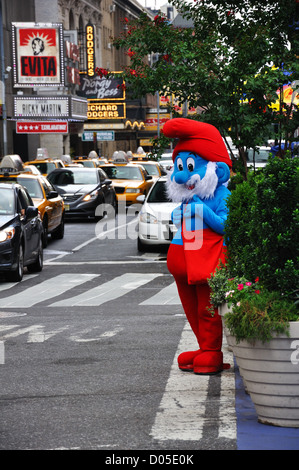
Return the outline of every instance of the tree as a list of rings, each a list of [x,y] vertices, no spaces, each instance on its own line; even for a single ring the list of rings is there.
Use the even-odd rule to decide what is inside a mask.
[[[278,107],[272,107],[278,98],[277,91],[290,82],[297,82],[299,73],[298,58],[295,51],[298,50],[298,3],[294,0],[263,1],[249,0],[236,1],[198,0],[192,3],[181,0],[170,0],[185,18],[192,21],[193,26],[186,28],[175,28],[160,12],[152,21],[145,12],[137,20],[130,22],[124,17],[127,29],[121,36],[114,38],[113,43],[116,48],[121,48],[131,57],[131,67],[124,68],[123,75],[129,90],[135,97],[157,92],[169,96],[175,95],[182,104],[188,100],[189,105],[200,110],[195,119],[207,121],[216,126],[224,136],[230,136],[238,151],[243,170],[246,175],[246,149],[261,145],[269,135],[270,126],[276,123],[277,138],[290,140],[299,124],[298,113],[298,105],[284,104],[282,98]],[[156,59],[148,61],[148,56]]]

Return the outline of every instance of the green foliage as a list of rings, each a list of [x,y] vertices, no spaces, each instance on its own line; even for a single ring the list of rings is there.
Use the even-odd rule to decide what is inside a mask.
[[[192,20],[193,26],[189,28],[175,28],[161,13],[152,20],[144,13],[137,20],[130,22],[123,18],[128,30],[113,41],[114,46],[128,54],[131,60],[130,66],[124,69],[123,76],[129,89],[136,96],[141,96],[158,91],[168,96],[175,95],[182,105],[187,99],[190,105],[200,109],[200,113],[194,118],[214,124],[223,135],[230,135],[239,152],[245,175],[247,171],[245,156],[245,150],[262,144],[268,136],[270,124],[277,123],[280,135],[284,139],[290,139],[299,124],[297,107],[283,106],[276,110],[270,105],[277,100],[276,90],[286,82],[299,80],[299,66],[296,54],[299,48],[294,24],[299,4],[293,0],[266,0],[262,2],[256,0],[230,1],[217,0],[189,2],[181,0],[170,1],[186,19]],[[149,65],[145,59],[151,55],[154,59]],[[293,72],[289,78],[284,75],[284,70]],[[274,68],[267,64],[276,64]]]
[[[275,334],[288,332],[288,321],[299,321],[299,266],[299,158],[280,158],[276,157],[270,159],[266,166],[258,174],[250,173],[248,180],[236,185],[227,202],[229,213],[225,225],[225,238],[228,249],[227,264],[219,268],[208,282],[211,288],[211,303],[214,308],[226,301],[232,308],[232,312],[225,315],[226,326],[239,342],[242,339],[268,341]]]
[[[236,185],[227,202],[229,212],[228,217],[225,223],[225,238],[229,251],[228,264],[231,277],[247,275],[247,267],[253,256],[255,251],[255,240],[251,235],[251,221],[253,216],[253,212],[256,202],[256,182],[251,173],[248,180]],[[253,274],[251,270],[248,279],[258,276],[258,270]]]
[[[249,279],[259,276],[265,287],[271,290],[277,290],[286,295],[299,287],[299,272],[298,268],[299,252],[299,162],[298,158],[288,159],[271,158],[263,170],[256,175],[250,174],[250,178],[246,182],[236,185],[228,201],[229,214],[225,226],[225,237],[229,252],[229,269],[232,276],[238,276],[243,275]]]
[[[244,277],[236,277],[230,278],[227,266],[220,266],[210,278],[208,282],[211,289],[211,300],[212,308],[218,308],[222,303],[227,303],[229,307],[238,305],[242,301],[250,299],[252,295],[260,295],[260,284],[258,276],[254,281],[249,281]]]
[[[225,325],[233,336],[235,336],[237,342],[244,340],[254,342],[257,340],[264,342],[271,340],[275,335],[284,334],[288,335],[289,321],[298,321],[299,317],[298,312],[294,304],[283,298],[279,292],[265,290],[260,293],[246,298],[233,307],[232,312],[225,314]]]

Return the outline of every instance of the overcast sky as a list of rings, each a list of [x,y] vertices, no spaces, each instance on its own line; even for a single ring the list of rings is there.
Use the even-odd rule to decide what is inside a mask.
[[[142,6],[146,6],[147,8],[158,9],[168,1],[166,0],[138,0],[138,4],[139,2]]]

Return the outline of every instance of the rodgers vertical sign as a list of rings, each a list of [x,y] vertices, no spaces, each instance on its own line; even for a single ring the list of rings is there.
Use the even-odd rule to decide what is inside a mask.
[[[87,74],[89,77],[93,77],[95,73],[95,42],[94,31],[94,27],[92,24],[88,23],[86,27],[86,46],[87,68]]]

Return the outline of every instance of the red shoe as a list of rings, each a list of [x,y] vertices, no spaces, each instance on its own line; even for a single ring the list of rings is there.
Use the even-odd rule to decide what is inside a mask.
[[[178,365],[181,370],[189,371],[193,371],[193,362],[196,356],[197,356],[203,352],[199,349],[200,350],[193,351],[189,351],[181,353],[178,357]]]
[[[208,375],[213,375],[218,373],[224,370],[230,368],[230,364],[223,363],[223,355],[221,351],[204,351],[194,359],[193,366],[193,371],[195,374]]]

